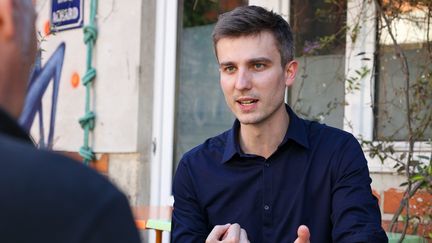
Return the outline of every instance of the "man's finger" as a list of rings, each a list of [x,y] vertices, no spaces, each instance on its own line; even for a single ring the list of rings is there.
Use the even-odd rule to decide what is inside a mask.
[[[308,227],[304,225],[302,225],[298,228],[297,235],[298,233],[298,237],[294,243],[309,243],[310,241],[310,233]]]
[[[225,224],[227,225],[216,225],[213,229],[208,236],[206,240],[206,243],[216,242],[220,242],[219,241],[221,238],[229,228],[232,225],[228,224]]]
[[[235,223],[235,224],[230,225],[227,231],[226,237],[224,239],[230,240],[230,241],[234,242],[238,242],[240,238],[240,236],[241,228],[239,224]]]
[[[242,228],[240,234],[240,241],[238,242],[243,243],[250,243],[250,241],[248,239],[246,231]]]

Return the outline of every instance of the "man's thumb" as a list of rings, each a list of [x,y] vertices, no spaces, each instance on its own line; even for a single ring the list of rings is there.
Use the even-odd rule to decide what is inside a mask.
[[[300,225],[297,232],[298,236],[298,243],[308,243],[310,238],[310,233],[308,227],[304,225]]]

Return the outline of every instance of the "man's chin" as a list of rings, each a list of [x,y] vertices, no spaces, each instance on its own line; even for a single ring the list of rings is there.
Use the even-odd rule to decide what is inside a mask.
[[[237,118],[242,125],[254,125],[260,123],[261,119],[255,115],[249,114],[243,114],[239,116],[237,116]]]

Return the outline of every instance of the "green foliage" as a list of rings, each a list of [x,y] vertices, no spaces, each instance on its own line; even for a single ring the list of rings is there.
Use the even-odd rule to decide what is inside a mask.
[[[218,11],[218,6],[217,1],[211,0],[185,0],[183,7],[184,9],[183,14],[183,27],[190,27],[210,24],[215,23]]]
[[[356,75],[347,78],[346,81],[348,85],[346,87],[346,92],[348,93],[352,93],[357,90],[360,90],[361,85],[361,81],[365,81],[363,79],[369,74],[371,70],[367,66],[363,66],[359,69],[354,71]]]

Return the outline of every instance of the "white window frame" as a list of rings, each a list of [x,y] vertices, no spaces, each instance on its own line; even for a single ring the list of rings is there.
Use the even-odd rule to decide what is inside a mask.
[[[364,66],[371,70],[360,82],[361,83],[360,90],[355,91],[346,95],[345,100],[349,104],[345,106],[344,123],[344,130],[351,132],[358,138],[362,138],[371,141],[373,140],[374,118],[373,105],[376,93],[374,88],[375,86],[375,81],[373,76],[375,64],[374,56],[376,44],[376,20],[376,6],[374,1],[354,0],[348,0],[347,25],[351,27],[347,34],[346,45],[346,70],[345,68],[346,77],[356,77],[355,70],[358,70]],[[369,162],[369,168],[371,172],[394,172],[393,165],[390,160],[384,164],[377,158],[372,159],[367,156],[367,148],[364,148],[366,156]],[[419,153],[430,153],[432,146],[424,142],[417,142],[413,150]],[[392,142],[396,152],[408,152],[409,145],[407,141]],[[353,43],[350,36],[353,30],[352,28],[359,20],[363,27],[359,29],[356,35],[357,40]],[[366,62],[364,58],[371,60]],[[346,82],[346,89],[348,85]],[[361,55],[357,54],[365,53]]]
[[[150,199],[150,204],[157,206],[168,206],[172,205],[171,189],[172,185],[173,157],[174,136],[175,102],[176,72],[177,23],[177,19],[178,9],[177,5],[178,1],[162,0],[156,1],[156,28],[154,80],[153,105],[153,126],[152,130],[153,144],[151,160],[151,176]]]

